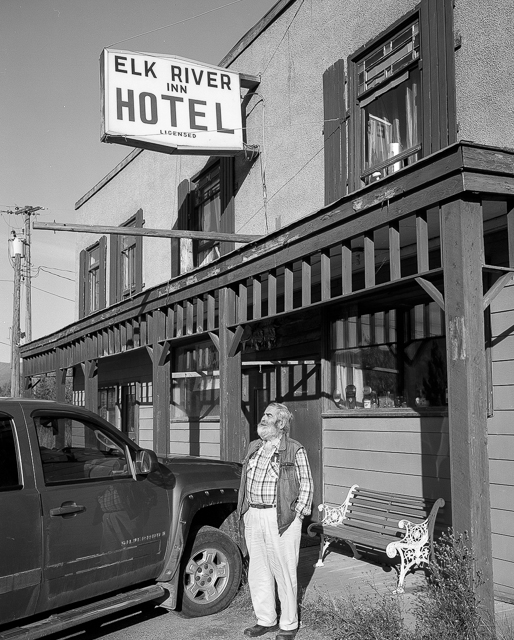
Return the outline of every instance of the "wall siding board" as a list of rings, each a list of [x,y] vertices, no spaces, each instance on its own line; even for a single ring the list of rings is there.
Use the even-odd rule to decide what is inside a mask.
[[[491,314],[491,324],[493,335],[497,336],[506,332],[514,333],[514,310],[509,309],[501,312],[496,311]],[[514,302],[510,300],[504,303],[505,306],[511,306]],[[496,298],[492,304],[496,303]],[[501,292],[498,296],[502,296]]]
[[[324,429],[327,431],[332,430],[347,431],[360,430],[374,433],[384,431],[385,433],[411,431],[419,434],[420,428],[425,433],[438,433],[443,432],[448,433],[448,419],[444,416],[434,416],[420,417],[419,415],[407,416],[385,416],[375,415],[371,420],[369,415],[355,416],[348,416],[348,414],[324,417]]]
[[[371,443],[369,433],[361,431],[347,431],[343,434],[339,431],[326,430],[324,434],[324,449],[337,449],[367,451],[372,443],[373,451],[383,452],[448,456],[449,452],[448,434],[424,434],[409,432],[396,434],[392,432],[374,432]]]
[[[509,562],[514,563],[514,540],[513,536],[501,535],[494,533],[492,535],[492,540],[493,558],[497,558]],[[513,565],[512,564],[514,570],[514,564]]]
[[[514,410],[514,385],[502,386],[497,386],[493,384],[493,410]]]
[[[494,509],[508,511],[508,512],[513,511],[514,505],[514,486],[505,484],[490,484],[491,505],[494,513]],[[511,524],[512,531],[514,531],[514,529]]]
[[[510,538],[510,543],[514,550],[514,532],[512,528],[512,519],[514,514],[512,510],[497,509],[493,509],[491,515],[493,529],[496,534],[506,536]],[[497,553],[495,557],[499,557]]]
[[[372,469],[377,472],[392,473],[400,473],[406,475],[417,475],[426,477],[450,478],[449,463],[449,458],[445,456],[413,455],[414,454],[381,452],[367,450],[363,451],[351,451],[328,449],[323,456],[326,467],[341,467],[347,470],[351,469],[358,470]]]
[[[510,461],[512,464],[512,469],[511,474],[513,485],[514,483],[514,462],[512,460],[514,449],[514,434],[506,435],[497,435],[489,433],[488,443],[489,455],[490,460],[497,460]]]
[[[503,361],[496,361],[492,363],[492,370],[493,380],[495,380],[497,384],[501,381],[501,385],[514,385],[514,361],[510,360]]]
[[[514,461],[510,460],[490,460],[490,480],[491,484],[505,484],[507,485],[514,484]]]
[[[502,434],[514,434],[514,412],[506,410],[497,410],[488,421],[488,431],[490,435],[495,434],[499,435]]]

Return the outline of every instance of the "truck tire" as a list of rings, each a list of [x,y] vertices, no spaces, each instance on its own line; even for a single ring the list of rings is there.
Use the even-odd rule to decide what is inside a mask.
[[[198,531],[191,550],[186,555],[186,559],[182,566],[181,585],[181,609],[183,614],[189,617],[197,617],[214,614],[223,610],[231,603],[238,590],[241,581],[242,565],[241,553],[235,542],[224,533],[213,527],[205,526]]]

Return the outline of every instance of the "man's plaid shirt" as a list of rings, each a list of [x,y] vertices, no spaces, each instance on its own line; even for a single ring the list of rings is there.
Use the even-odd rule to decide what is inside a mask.
[[[250,504],[257,504],[276,505],[277,484],[279,471],[278,450],[279,441],[267,452],[263,444],[248,461],[247,476],[247,497]],[[311,514],[311,506],[313,494],[313,483],[305,449],[302,447],[296,452],[295,463],[296,474],[299,482],[299,494],[295,509],[298,515],[303,516]]]

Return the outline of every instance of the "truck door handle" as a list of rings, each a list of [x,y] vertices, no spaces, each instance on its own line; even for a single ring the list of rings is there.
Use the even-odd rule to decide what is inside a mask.
[[[62,516],[64,517],[68,516],[72,516],[78,513],[85,511],[85,506],[75,504],[75,503],[66,503],[58,508],[50,509],[50,516]]]

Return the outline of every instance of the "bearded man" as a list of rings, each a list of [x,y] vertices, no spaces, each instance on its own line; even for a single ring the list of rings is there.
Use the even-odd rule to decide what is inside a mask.
[[[252,603],[257,620],[257,624],[244,630],[246,636],[257,637],[277,630],[276,640],[292,640],[298,631],[297,570],[303,518],[311,513],[313,490],[312,477],[305,449],[300,443],[289,437],[292,415],[285,404],[273,402],[267,407],[257,428],[259,439],[251,442],[244,460],[238,506],[238,520],[244,527],[244,537],[249,555],[248,579]],[[280,603],[280,621],[278,625],[275,594],[275,585]]]

